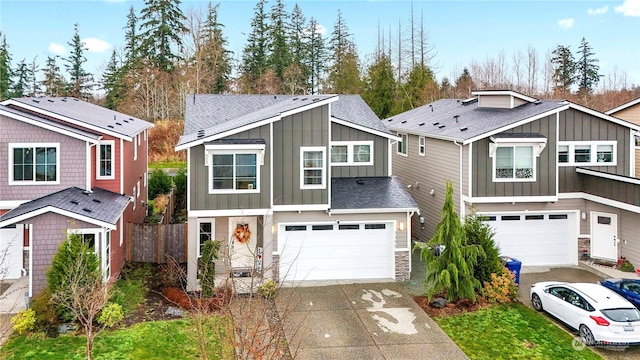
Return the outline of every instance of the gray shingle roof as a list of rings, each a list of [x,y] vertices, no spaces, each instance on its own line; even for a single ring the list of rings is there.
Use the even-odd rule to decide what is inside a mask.
[[[398,177],[364,177],[360,178],[332,178],[331,209],[413,209],[418,210],[418,206],[397,178]]]
[[[80,136],[87,137],[95,140],[99,140],[102,135],[97,133],[74,127],[63,123],[50,120],[45,118],[39,117],[30,113],[22,111],[18,109],[0,104],[0,109],[9,113],[20,116],[28,118],[31,120],[44,124],[79,135]]]
[[[464,141],[517,122],[568,105],[563,101],[541,101],[537,103],[528,103],[512,109],[490,108],[479,108],[475,102],[465,105],[455,99],[443,99],[383,120],[387,127],[395,131],[442,138]]]
[[[311,104],[315,101],[330,99],[339,95],[262,95],[198,94],[188,96],[185,111],[185,123],[184,134],[177,145],[184,145],[201,138],[205,138],[271,118],[288,111]],[[384,126],[359,95],[340,95],[337,101],[331,104],[332,116],[370,129],[390,134],[389,130]]]
[[[75,120],[76,121],[101,129],[106,132],[111,132],[126,137],[132,137],[149,128],[153,127],[152,123],[112,110],[78,99],[69,97],[39,97],[37,98],[18,98],[10,99],[17,102]]]
[[[0,216],[0,223],[47,207],[52,207],[103,222],[115,225],[118,220],[129,203],[129,197],[99,188],[94,188],[90,193],[84,190],[76,187],[72,187],[32,200],[23,204]]]

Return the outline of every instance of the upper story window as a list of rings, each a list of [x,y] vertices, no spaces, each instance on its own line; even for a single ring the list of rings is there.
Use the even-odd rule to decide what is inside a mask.
[[[59,168],[60,158],[59,143],[35,144],[25,144],[15,143],[9,145],[9,185],[30,185],[59,184],[60,179]]]
[[[326,187],[325,176],[326,171],[325,156],[325,147],[301,147],[301,153],[300,157],[301,161],[301,183],[300,187],[303,189],[323,189]]]
[[[584,165],[593,166],[609,166],[616,165],[616,141],[578,141],[574,142],[558,142],[558,163],[562,166],[580,166]]]
[[[265,146],[264,142],[259,143],[248,140],[232,140],[233,143],[225,142],[221,142],[205,144],[205,165],[209,167],[209,193],[223,194],[226,193],[256,193],[260,191],[260,167],[263,163],[264,152]]]
[[[339,166],[348,165],[373,165],[373,141],[367,141],[345,142],[338,141],[336,142],[332,142],[331,151],[331,164]]]
[[[115,142],[112,140],[105,141],[101,141],[98,147],[98,158],[96,163],[97,169],[96,168],[97,179],[114,179],[115,175],[114,169],[115,167],[114,154],[114,150]]]
[[[635,147],[636,149],[640,149],[640,134],[639,136],[638,134],[634,136]]]
[[[421,136],[420,135],[419,140],[418,151],[420,156],[425,156],[426,152],[426,150],[425,137]]]
[[[532,145],[502,146],[497,147],[494,159],[494,181],[535,181],[535,163],[534,148]]]
[[[399,134],[397,135],[401,137],[401,141],[397,141],[397,152],[398,154],[407,155],[408,139],[408,135],[406,134]]]

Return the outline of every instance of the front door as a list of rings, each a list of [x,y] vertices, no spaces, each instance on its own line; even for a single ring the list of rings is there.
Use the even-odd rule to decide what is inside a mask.
[[[0,280],[17,279],[21,277],[21,271],[23,267],[23,225],[14,225],[3,228],[0,228]]]
[[[618,232],[617,221],[617,215],[613,214],[597,212],[591,212],[591,257],[598,259],[613,261],[616,261],[618,257],[618,240],[617,236]]]
[[[229,217],[229,242],[230,264],[232,269],[242,268],[245,269],[254,269],[255,259],[256,261],[257,241],[258,234],[257,231],[257,217]]]

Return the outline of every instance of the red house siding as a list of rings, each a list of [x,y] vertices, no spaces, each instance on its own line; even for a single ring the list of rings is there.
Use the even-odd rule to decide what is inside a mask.
[[[120,139],[107,135],[103,135],[102,141],[109,140],[114,140],[114,179],[97,179],[98,174],[97,171],[97,165],[99,150],[99,145],[94,146],[91,155],[91,177],[93,182],[93,186],[97,187],[117,193],[121,193],[120,184],[121,169],[120,162],[120,153],[121,151],[120,146],[121,142]],[[127,163],[125,158],[125,164]]]
[[[123,174],[124,193],[131,196],[133,201],[135,201],[135,205],[126,209],[124,218],[126,222],[142,223],[146,215],[147,193],[147,188],[144,182],[144,175],[147,170],[147,143],[144,138],[144,133],[139,133],[140,142],[139,146],[135,136],[133,142],[124,141],[123,152],[123,160],[125,164]],[[138,181],[140,185],[139,196],[133,193],[134,186],[137,190]],[[134,146],[137,146],[137,157],[134,161]]]

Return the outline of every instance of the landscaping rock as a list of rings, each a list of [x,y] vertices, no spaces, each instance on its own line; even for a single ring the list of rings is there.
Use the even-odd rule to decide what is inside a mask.
[[[169,315],[174,316],[182,317],[184,314],[184,310],[180,309],[176,307],[171,306],[166,310],[165,314]]]
[[[58,334],[66,334],[72,331],[78,330],[75,324],[69,323],[63,323],[65,324],[60,324],[58,327]]]
[[[436,298],[431,302],[431,306],[435,308],[443,308],[443,307],[447,306],[448,302],[445,298],[439,297],[437,298]]]

